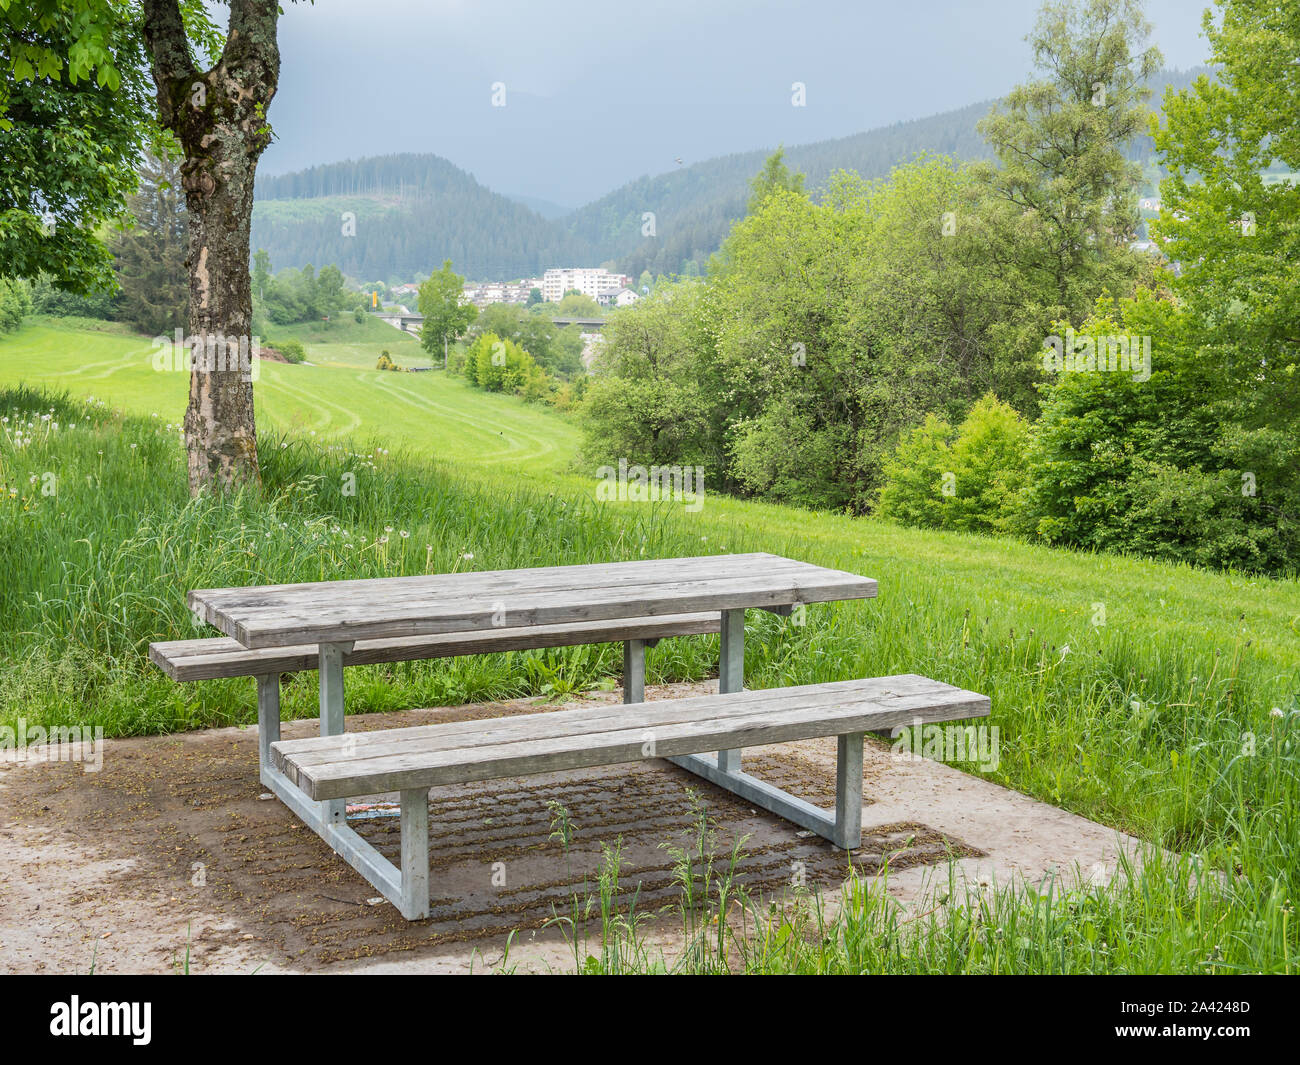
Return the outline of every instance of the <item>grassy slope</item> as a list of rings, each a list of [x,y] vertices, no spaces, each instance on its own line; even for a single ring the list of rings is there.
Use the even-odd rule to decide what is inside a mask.
[[[812,607],[802,629],[762,614],[751,618],[746,660],[747,685],[760,687],[889,672],[920,672],[991,694],[1003,757],[994,779],[1149,839],[1206,850],[1212,862],[1241,870],[1241,891],[1226,922],[1218,910],[1175,915],[1171,898],[1144,899],[1105,936],[1146,944],[1121,966],[1187,968],[1230,950],[1241,964],[1286,968],[1297,940],[1284,921],[1300,834],[1295,692],[1300,688],[1300,584],[1212,573],[1138,559],[1082,555],[1009,541],[922,530],[714,497],[695,515],[674,504],[595,504],[590,481],[561,471],[576,438],[567,422],[508,398],[484,396],[438,374],[401,375],[360,372],[373,339],[354,336],[352,343],[311,347],[315,367],[268,366],[261,393],[271,421],[290,426],[320,398],[350,413],[319,420],[320,432],[347,427],[411,445],[412,461],[403,456],[264,440],[265,493],[223,508],[186,502],[176,434],[159,418],[115,423],[101,409],[75,404],[55,416],[79,428],[52,432],[28,414],[30,442],[16,444],[17,410],[0,435],[0,567],[15,577],[1,597],[0,720],[65,721],[68,706],[113,732],[155,731],[253,720],[252,686],[239,681],[173,686],[143,662],[148,640],[197,634],[181,603],[185,587],[765,549],[875,576],[882,587],[878,601]],[[618,670],[616,648],[590,648],[353,670],[349,700],[356,711],[583,687]],[[144,413],[181,400],[184,384],[140,368],[136,340],[35,326],[0,341],[0,385],[40,376]],[[649,657],[651,680],[702,677],[716,662],[716,640],[665,640]],[[410,400],[441,402],[479,424],[432,439],[421,407],[361,390],[411,387]],[[544,444],[545,461],[481,450],[483,436],[522,424]],[[286,709],[304,717],[315,711],[311,679],[296,678],[285,688]],[[273,388],[274,374],[298,372],[317,389],[302,396]],[[1087,941],[1069,967],[1116,967]],[[42,498],[31,478],[57,470],[59,496]],[[347,499],[338,492],[341,472],[360,470],[361,492]],[[1202,930],[1181,942],[1175,922]]]
[[[369,318],[360,326],[347,316],[342,321],[274,328],[266,343],[292,338],[303,341],[310,366],[261,361],[255,390],[258,426],[332,439],[347,437],[407,447],[414,453],[476,467],[525,467],[535,475],[558,470],[571,459],[579,432],[567,422],[509,397],[486,394],[440,372],[402,374],[374,370],[380,350],[388,349],[401,366],[429,365],[428,357],[415,340],[384,323]],[[156,372],[151,365],[154,348],[147,337],[69,328],[56,321],[38,320],[0,339],[0,385],[19,383],[68,390],[76,396],[91,395],[115,407],[180,423],[189,384],[183,374]]]
[[[912,584],[939,582],[945,593],[962,599],[979,616],[1028,619],[1043,611],[1057,616],[1079,646],[1093,635],[1094,604],[1104,604],[1107,630],[1131,633],[1133,638],[1175,636],[1190,646],[1221,642],[1235,634],[1253,641],[1252,654],[1270,663],[1282,683],[1300,655],[1300,585],[1196,570],[1115,556],[1088,556],[1005,540],[914,529],[724,497],[709,497],[700,514],[681,513],[680,520],[723,549],[729,532],[752,529],[771,549],[802,556],[812,553],[827,564],[869,573],[881,582],[882,596],[907,596]],[[340,322],[276,327],[268,343],[291,337],[304,342],[311,367],[262,362],[258,391],[259,426],[331,440],[346,437],[383,444],[486,473],[496,470],[511,479],[530,474],[573,493],[590,493],[591,482],[565,471],[578,445],[579,433],[569,421],[510,397],[486,394],[440,372],[395,375],[372,369],[380,351],[387,348],[403,367],[429,364],[415,340],[372,318],[359,325],[347,316]],[[74,396],[92,395],[126,411],[179,421],[187,393],[184,376],[154,372],[148,364],[152,349],[145,338],[39,322],[0,339],[0,386],[20,383],[68,389]]]

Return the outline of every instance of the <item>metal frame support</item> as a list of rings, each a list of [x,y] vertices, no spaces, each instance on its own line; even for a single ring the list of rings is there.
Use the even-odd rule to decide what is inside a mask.
[[[410,921],[428,916],[428,873],[426,836],[423,881],[425,885],[424,905],[408,904],[408,895],[414,895],[414,891],[408,891],[404,873],[348,825],[326,822],[320,808],[326,804],[312,800],[292,782],[275,768],[269,767],[262,778],[265,784],[304,824],[318,835],[342,858],[355,869]],[[415,867],[416,857],[412,854],[409,859],[404,835],[402,868]],[[427,804],[424,820],[427,826]]]
[[[345,823],[346,798],[315,802],[271,764],[271,745],[280,739],[280,673],[257,675],[260,779],[275,795],[401,912],[408,921],[429,916],[428,789],[411,789],[400,792],[401,822],[400,869]],[[666,760],[693,773],[850,851],[861,846],[863,733],[838,736],[835,810],[833,815],[740,770],[740,751],[719,751],[716,760],[700,755],[671,757]],[[320,735],[340,735],[345,731],[343,692],[343,656],[353,648],[351,642],[319,645]],[[723,693],[743,690],[744,609],[722,611],[722,645],[719,688]],[[646,640],[629,640],[624,643],[624,703],[644,702]]]
[[[428,917],[429,909],[428,798],[428,789],[420,788],[400,791],[401,825],[401,860],[400,883],[401,902],[398,908],[407,919]]]
[[[319,661],[318,665],[320,736],[341,736],[345,731],[343,656],[353,647],[350,643],[322,643],[319,647]],[[322,816],[326,822],[337,825],[345,824],[346,817],[346,799],[332,799],[322,802]]]
[[[722,694],[743,691],[744,675],[744,636],[745,610],[741,608],[721,611],[721,641],[719,679],[719,690]],[[741,769],[741,749],[718,751],[717,756],[717,768],[724,773],[739,773]]]
[[[835,810],[832,814],[740,770],[740,750],[720,751],[716,759],[700,755],[670,757],[665,760],[829,840],[841,849],[852,850],[861,846],[863,733],[838,736]],[[719,687],[721,692],[743,691],[744,633],[744,609],[722,611],[722,643]],[[627,704],[644,702],[645,660],[645,641],[631,640],[624,643],[623,672],[623,702]]]
[[[271,758],[271,745],[280,739],[280,673],[257,676],[258,704],[260,781],[403,914],[404,919],[417,920],[429,916],[428,789],[401,791],[401,865],[400,869],[345,823],[346,799],[316,802],[274,767]],[[322,645],[320,651],[320,734],[337,735],[344,733],[342,658],[352,647],[351,643]]]
[[[644,701],[646,641],[633,639],[624,642],[623,655],[623,703],[638,703]]]
[[[271,767],[271,744],[279,741],[281,724],[280,715],[280,673],[257,675],[257,693],[259,740],[259,776],[262,783],[269,786],[267,772]]]
[[[833,815],[760,779],[745,773],[722,771],[714,760],[700,755],[669,757],[667,761],[827,839],[840,849],[853,850],[861,847],[862,779],[863,733],[838,736],[836,787],[836,807]]]
[[[845,850],[855,849],[861,845],[861,835],[864,733],[840,735],[837,739],[836,800],[833,843]]]

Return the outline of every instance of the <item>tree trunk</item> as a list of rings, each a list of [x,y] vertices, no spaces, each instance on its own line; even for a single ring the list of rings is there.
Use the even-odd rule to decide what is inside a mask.
[[[279,62],[276,34],[278,0],[233,0],[225,46],[217,63],[205,72],[195,67],[176,0],[145,0],[145,39],[151,56],[161,122],[179,138],[184,154],[182,177],[189,220],[189,337],[192,355],[189,401],[184,420],[191,494],[207,487],[221,489],[259,478],[252,384],[257,343],[253,336],[249,237],[256,163],[271,138],[265,114],[277,87]]]

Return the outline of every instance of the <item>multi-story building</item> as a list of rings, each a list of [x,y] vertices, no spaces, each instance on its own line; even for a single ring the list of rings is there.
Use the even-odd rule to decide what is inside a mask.
[[[504,303],[523,304],[527,303],[531,290],[541,287],[541,282],[533,277],[517,281],[505,282],[466,282],[463,287],[462,301],[484,307],[494,303]]]
[[[543,299],[550,302],[559,302],[567,292],[576,291],[602,304],[608,303],[622,289],[629,285],[630,279],[625,275],[612,273],[602,268],[557,268],[544,271],[541,288]]]

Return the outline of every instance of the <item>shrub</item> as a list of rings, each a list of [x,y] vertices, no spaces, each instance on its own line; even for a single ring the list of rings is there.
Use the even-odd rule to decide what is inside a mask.
[[[846,425],[826,422],[789,403],[777,400],[756,418],[738,424],[730,448],[735,476],[746,489],[777,501],[794,505],[822,509],[837,509],[850,505],[852,498],[854,449],[852,428]]]
[[[1025,462],[1030,439],[1029,424],[1011,407],[990,394],[978,401],[958,428],[951,452],[955,482],[947,526],[965,531],[989,533],[1010,532],[1019,521],[1026,483]]]
[[[522,395],[531,400],[541,399],[550,393],[550,383],[545,373],[519,344],[490,332],[480,335],[465,352],[464,374],[468,382],[488,391],[507,392]]]
[[[121,291],[114,293],[97,291],[88,295],[79,295],[56,287],[49,278],[43,276],[31,281],[32,313],[60,317],[77,317],[102,320],[116,320],[123,300]]]
[[[879,514],[908,525],[940,528],[945,522],[945,509],[947,498],[944,494],[945,474],[951,474],[950,445],[955,431],[947,422],[932,414],[901,440],[896,450],[884,467],[885,482],[880,497]]]
[[[1026,494],[1026,530],[1051,543],[1254,571],[1287,572],[1300,564],[1300,479],[1295,474],[1300,447],[1284,427],[1240,425],[1231,418],[1235,397],[1215,394],[1218,353],[1203,350],[1196,334],[1184,335],[1183,322],[1173,306],[1145,294],[1122,303],[1119,314],[1111,301],[1099,301],[1096,313],[1080,328],[1078,336],[1152,335],[1152,373],[1146,381],[1124,372],[1067,373],[1047,386],[1042,415],[1027,462],[1030,486]]]
[[[287,362],[295,364],[302,363],[305,359],[305,350],[301,342],[291,339],[283,342],[277,345],[277,349]]]
[[[391,357],[387,349],[382,350],[378,359],[376,369],[383,371],[397,371],[401,369]]]
[[[696,443],[701,434],[703,417],[695,386],[667,379],[655,380],[597,375],[586,389],[582,407],[585,432],[584,454],[593,462],[605,462],[623,458],[646,465],[686,465],[703,461]]]
[[[526,402],[541,402],[547,400],[552,394],[552,384],[551,380],[540,367],[534,365],[530,370],[519,388],[518,392]]]
[[[907,524],[985,533],[1009,532],[1020,525],[1026,481],[1025,466],[1029,440],[1029,426],[1017,412],[990,394],[979,400],[956,430],[933,414],[904,437],[885,467],[886,482],[881,492],[879,514]]]
[[[552,404],[558,411],[567,412],[577,409],[581,403],[586,392],[589,379],[586,374],[581,374],[568,381],[562,383],[550,400]]]
[[[20,326],[24,317],[32,311],[32,300],[30,287],[25,280],[9,280],[0,278],[0,333],[10,331]]]

